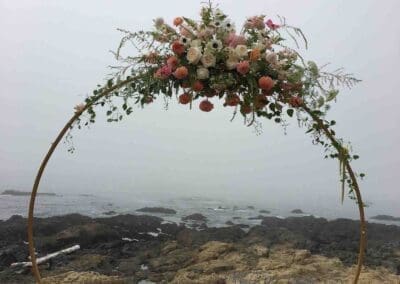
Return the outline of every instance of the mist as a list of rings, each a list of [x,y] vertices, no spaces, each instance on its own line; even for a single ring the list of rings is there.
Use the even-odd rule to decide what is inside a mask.
[[[138,198],[144,194],[166,196],[199,196],[275,206],[311,208],[356,213],[354,202],[348,199],[341,206],[338,165],[337,161],[323,159],[322,148],[313,145],[294,117],[285,131],[280,125],[267,120],[263,122],[262,133],[258,136],[253,128],[245,126],[240,116],[230,123],[233,111],[216,102],[214,111],[210,113],[199,112],[197,105],[191,110],[172,101],[166,110],[162,98],[144,109],[137,108],[132,115],[117,124],[106,123],[105,114],[101,109],[97,123],[89,129],[73,130],[75,154],[67,153],[68,145],[60,145],[50,162],[41,183],[40,191],[60,193],[87,193],[117,196],[121,199]],[[0,40],[1,44],[0,93],[0,189],[12,188],[30,191],[40,163],[54,138],[73,113],[73,106],[82,101],[110,71],[107,66],[116,64],[110,50],[115,50],[122,35],[115,28],[122,28],[134,31],[151,28],[153,18],[161,16],[170,22],[176,16],[198,17],[200,1],[182,1],[161,1],[106,1],[0,1]],[[302,51],[307,60],[314,60],[320,64],[332,62],[330,69],[344,67],[363,81],[352,90],[344,89],[327,117],[337,121],[336,133],[351,142],[354,150],[361,158],[353,163],[356,170],[366,173],[366,179],[360,183],[365,200],[373,212],[400,215],[398,179],[400,161],[397,147],[400,143],[399,120],[398,65],[400,61],[400,19],[397,14],[400,8],[400,1],[274,1],[265,1],[219,1],[220,6],[238,25],[244,22],[245,16],[263,13],[275,20],[277,15],[284,15],[290,24],[302,28],[310,42],[310,49]]]

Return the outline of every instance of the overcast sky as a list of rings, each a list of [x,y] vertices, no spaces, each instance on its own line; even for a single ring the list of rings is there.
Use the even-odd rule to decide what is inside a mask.
[[[286,136],[281,127],[267,121],[263,124],[263,135],[255,135],[253,129],[245,127],[240,118],[230,123],[232,109],[226,109],[216,100],[214,112],[202,113],[196,107],[192,111],[174,102],[166,112],[160,100],[144,110],[137,110],[126,120],[118,124],[106,124],[103,114],[92,128],[74,132],[75,154],[68,154],[66,146],[60,145],[50,162],[42,180],[41,191],[96,192],[116,191],[137,193],[142,191],[215,196],[227,196],[258,201],[281,202],[286,197],[293,201],[309,199],[312,204],[333,204],[335,210],[341,210],[337,161],[323,160],[321,148],[312,145],[309,137],[292,120]],[[150,28],[155,17],[162,16],[169,22],[176,16],[198,17],[200,1],[189,0],[181,1],[10,1],[0,0],[0,189],[12,188],[30,190],[39,164],[55,136],[73,112],[73,106],[82,101],[109,71],[106,66],[116,63],[109,51],[115,49],[122,35],[115,28],[125,28],[133,31]],[[221,1],[219,6],[239,25],[249,16],[262,13],[273,19],[279,14],[285,16],[290,24],[301,27],[309,39],[310,47],[304,56],[321,64],[331,62],[332,68],[344,67],[364,81],[350,91],[344,89],[328,118],[337,119],[337,134],[353,142],[354,149],[362,158],[354,164],[356,170],[366,172],[368,178],[360,184],[366,200],[385,213],[400,215],[400,193],[399,186],[400,156],[397,148],[400,144],[399,124],[400,120],[399,66],[400,62],[400,0],[376,1],[372,0],[344,1],[301,0]]]

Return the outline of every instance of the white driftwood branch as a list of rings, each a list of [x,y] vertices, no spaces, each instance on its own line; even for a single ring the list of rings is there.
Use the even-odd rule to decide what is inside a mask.
[[[37,259],[37,264],[40,264],[46,262],[51,259],[59,255],[63,254],[67,254],[71,253],[80,249],[80,245],[74,245],[74,246],[55,252],[47,255],[43,257]],[[26,267],[30,267],[32,266],[32,262],[18,262],[10,264],[10,267],[21,267],[19,266]]]

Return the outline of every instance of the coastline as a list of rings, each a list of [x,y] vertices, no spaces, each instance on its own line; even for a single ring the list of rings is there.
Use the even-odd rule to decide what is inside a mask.
[[[191,283],[207,283],[202,281],[211,281],[213,277],[227,281],[240,272],[238,277],[242,279],[260,279],[268,274],[271,280],[288,279],[301,279],[313,282],[319,277],[333,278],[329,270],[336,271],[336,279],[341,281],[351,277],[351,269],[355,262],[358,248],[358,221],[346,219],[328,220],[311,216],[290,217],[283,219],[275,217],[261,217],[261,224],[249,227],[234,219],[233,225],[217,228],[208,226],[206,220],[190,220],[174,223],[155,216],[126,214],[108,217],[92,218],[77,214],[35,219],[36,246],[39,257],[78,244],[82,249],[73,253],[56,257],[52,261],[41,265],[43,276],[48,277],[72,271],[77,273],[90,271],[109,277],[135,283],[146,279],[156,283],[166,281],[165,283],[192,278]],[[365,275],[370,278],[395,279],[395,274],[400,274],[400,227],[396,226],[368,223],[368,245]],[[26,228],[26,219],[20,216],[14,216],[6,221],[0,221],[0,283],[32,283],[32,278],[28,271],[9,268],[12,262],[27,261]],[[317,274],[314,270],[323,268],[327,271]],[[201,254],[212,255],[206,257]]]

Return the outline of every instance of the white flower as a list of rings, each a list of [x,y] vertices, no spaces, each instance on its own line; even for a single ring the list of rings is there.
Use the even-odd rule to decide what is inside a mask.
[[[197,78],[201,80],[209,78],[209,71],[208,69],[203,67],[199,67],[197,70]]]
[[[190,44],[191,47],[199,47],[199,49],[202,45],[202,41],[199,39],[194,39],[196,40],[192,40]]]
[[[266,45],[259,41],[253,44],[253,48],[256,48],[260,50],[261,51],[266,49]]]
[[[235,69],[238,63],[239,63],[239,59],[238,61],[237,57],[229,57],[227,61],[226,62],[226,67],[230,70],[231,70]]]
[[[218,28],[222,27],[223,22],[219,20],[214,20],[216,21],[211,22],[211,26],[213,26],[218,29]]]
[[[189,38],[182,36],[179,41],[180,43],[186,46],[190,44],[191,40]]]
[[[214,13],[214,17],[219,18],[221,18],[225,16],[223,12],[219,9],[217,8]]]
[[[277,54],[273,52],[270,52],[266,53],[265,59],[268,63],[273,64],[277,63]]]
[[[196,47],[192,47],[188,49],[187,54],[187,60],[192,64],[197,64],[200,60],[202,57],[202,53],[200,48]]]
[[[162,27],[164,23],[164,19],[162,18],[156,18],[154,21],[155,26],[156,28],[160,28]]]
[[[246,45],[238,45],[235,49],[235,51],[236,55],[240,58],[246,57],[248,54],[248,50]]]
[[[86,105],[85,103],[81,103],[79,104],[74,107],[75,113],[80,113],[85,109]]]
[[[207,43],[206,48],[210,50],[221,50],[223,46],[221,41],[219,40],[212,40]]]
[[[230,31],[231,32],[235,30],[234,24],[229,20],[227,20],[222,23],[222,27],[227,31]]]
[[[216,57],[212,54],[213,53],[207,52],[202,56],[201,61],[205,68],[206,67],[214,67],[216,63]]]

